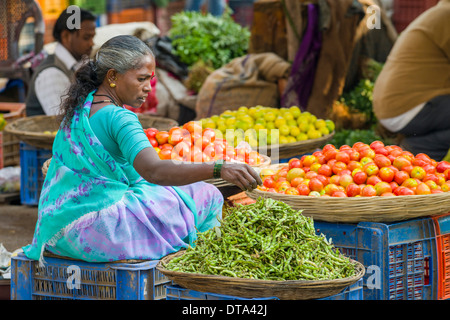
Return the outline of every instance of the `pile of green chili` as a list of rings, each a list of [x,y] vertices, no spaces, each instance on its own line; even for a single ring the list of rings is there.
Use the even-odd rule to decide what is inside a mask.
[[[277,200],[260,198],[253,204],[228,207],[220,226],[199,234],[194,247],[188,247],[184,254],[171,260],[165,267],[169,270],[176,271],[266,280],[330,280],[354,276],[355,268],[348,258],[342,255],[323,234],[316,234],[312,218],[304,216],[301,211],[295,210],[285,203]]]

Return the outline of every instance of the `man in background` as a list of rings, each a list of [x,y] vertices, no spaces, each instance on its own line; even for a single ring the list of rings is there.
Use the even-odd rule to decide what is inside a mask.
[[[414,154],[425,153],[436,161],[442,160],[450,148],[450,0],[441,0],[437,5],[427,10],[415,20],[402,32],[394,45],[382,70],[376,81],[373,94],[373,110],[382,125],[391,132],[398,133],[405,137],[399,145]]]
[[[59,107],[63,96],[70,85],[76,70],[84,57],[89,57],[93,47],[96,25],[96,16],[84,9],[80,9],[74,13],[64,10],[56,21],[53,31],[53,37],[57,42],[54,53],[49,55],[36,69],[34,72],[28,89],[26,101],[26,112],[27,116],[40,115],[55,115],[59,113]],[[80,16],[79,21],[79,28],[71,28],[73,24],[74,19],[73,15],[79,12]]]

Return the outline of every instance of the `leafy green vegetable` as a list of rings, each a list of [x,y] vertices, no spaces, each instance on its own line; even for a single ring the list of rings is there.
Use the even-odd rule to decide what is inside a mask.
[[[336,131],[332,139],[329,143],[339,147],[343,145],[347,145],[351,146],[357,142],[361,142],[369,144],[375,140],[379,140],[385,142],[385,144],[390,144],[390,141],[386,141],[376,133],[374,129],[360,130],[342,129],[337,131]]]
[[[220,226],[199,234],[195,247],[189,247],[182,256],[173,258],[165,267],[169,270],[267,280],[327,280],[345,278],[355,274],[354,264],[345,256],[322,234],[317,234],[314,225],[313,218],[304,216],[299,210],[295,210],[284,202],[269,198],[265,199],[261,198],[256,203],[228,208],[227,213]]]
[[[372,104],[373,98],[373,94],[374,82],[368,79],[361,79],[356,87],[352,91],[343,93],[341,97],[341,101],[349,107],[351,111],[355,111],[360,112],[366,114],[369,123],[372,124],[376,123],[376,118],[373,112]]]
[[[181,61],[190,66],[201,60],[206,63],[211,64],[216,70],[233,59],[247,54],[250,36],[250,32],[247,28],[243,28],[232,19],[229,7],[221,17],[215,17],[209,13],[205,14],[200,12],[184,11],[177,13],[171,17],[172,26],[169,31],[169,35],[172,39],[172,44],[174,49],[174,53],[179,57]]]

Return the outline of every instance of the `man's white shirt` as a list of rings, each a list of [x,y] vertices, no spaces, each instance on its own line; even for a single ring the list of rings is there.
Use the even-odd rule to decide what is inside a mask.
[[[35,81],[35,89],[36,95],[46,115],[54,115],[58,114],[61,103],[61,99],[65,94],[71,83],[66,74],[56,67],[50,67],[43,70],[37,77]],[[54,53],[64,64],[69,70],[77,67],[77,61],[65,47],[59,43],[57,43]]]

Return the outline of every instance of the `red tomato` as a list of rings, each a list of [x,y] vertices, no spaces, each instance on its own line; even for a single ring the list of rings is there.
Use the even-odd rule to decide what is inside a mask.
[[[216,133],[214,129],[207,128],[203,130],[203,137],[207,137],[211,142],[214,142],[216,138]]]
[[[158,147],[159,144],[158,143],[155,138],[149,138],[149,141],[153,147]]]
[[[159,151],[159,155],[160,159],[165,160],[169,160],[171,159],[172,151],[171,149],[167,148],[163,149],[161,149],[160,153]]]
[[[369,197],[376,196],[376,191],[374,186],[372,185],[365,185],[361,190],[361,196],[365,197]]]
[[[155,138],[159,145],[162,145],[168,142],[169,134],[167,131],[160,131],[156,133]]]
[[[268,188],[275,188],[276,184],[276,183],[272,177],[270,176],[268,177],[266,177],[263,181],[263,185],[267,187]]]
[[[395,171],[392,168],[388,167],[382,167],[379,171],[378,175],[382,181],[389,182],[393,181],[395,175]]]

